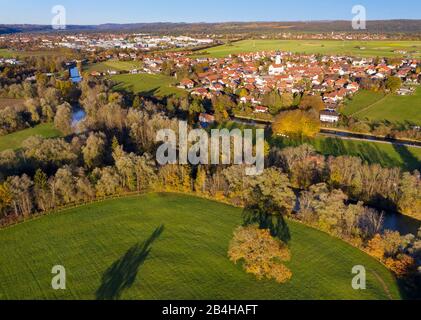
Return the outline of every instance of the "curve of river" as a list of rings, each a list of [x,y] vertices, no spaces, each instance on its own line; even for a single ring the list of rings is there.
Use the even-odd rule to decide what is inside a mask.
[[[384,229],[387,230],[397,231],[404,235],[411,233],[417,235],[418,230],[421,226],[421,221],[395,212],[385,212],[384,223]],[[343,139],[353,139],[370,141],[374,141],[386,143],[403,145],[413,147],[421,148],[421,142],[410,142],[402,140],[395,140],[391,139],[374,137],[361,134],[355,134],[343,132],[339,132],[334,130],[322,129],[320,133],[327,135],[332,136]],[[268,121],[250,120],[241,119],[235,118],[230,119],[237,123],[245,125],[269,125]]]
[[[399,231],[403,235],[410,233],[417,234],[418,230],[421,226],[421,221],[417,220],[416,219],[393,212],[386,212],[385,214],[384,229],[395,231]],[[86,116],[85,110],[76,104],[73,108],[72,122],[72,126],[77,126],[80,122],[84,120]]]

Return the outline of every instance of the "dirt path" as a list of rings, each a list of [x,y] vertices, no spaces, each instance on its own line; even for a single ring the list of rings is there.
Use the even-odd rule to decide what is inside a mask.
[[[391,295],[390,291],[388,287],[382,278],[374,271],[372,271],[372,273],[376,278],[382,285],[385,292],[386,293],[390,300],[394,300],[392,295]]]
[[[355,112],[349,115],[351,117],[361,113],[370,109],[378,103],[379,103],[386,99],[389,95],[385,95],[384,97],[377,101],[367,106],[362,109]]]

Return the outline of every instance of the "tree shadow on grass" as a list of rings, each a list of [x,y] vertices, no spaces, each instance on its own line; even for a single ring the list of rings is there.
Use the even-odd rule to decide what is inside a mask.
[[[323,154],[328,155],[337,156],[344,156],[346,155],[351,156],[358,157],[370,164],[374,164],[376,163],[386,167],[396,167],[401,166],[399,162],[384,151],[379,148],[379,144],[374,142],[360,142],[349,140],[344,141],[344,140],[336,138],[328,138],[320,141],[320,146]]]
[[[414,156],[410,151],[408,147],[404,145],[394,144],[393,146],[395,150],[400,156],[405,166],[405,169],[412,171],[421,169],[421,161]]]
[[[148,97],[148,98],[152,97],[156,97],[158,93],[160,88],[158,87],[156,87],[149,90],[146,90],[139,92],[139,95],[143,97]]]
[[[291,240],[291,236],[289,228],[284,218],[281,214],[272,214],[264,212],[257,208],[250,207],[246,207],[243,212],[243,226],[247,226],[256,224],[261,229],[269,229],[272,236],[278,239],[287,244]]]
[[[125,255],[115,262],[105,273],[102,278],[102,282],[96,293],[96,300],[118,300],[121,296],[124,290],[131,288],[135,281],[140,267],[144,264],[150,253],[152,248],[152,244],[160,237],[164,230],[164,226],[162,225],[156,229],[148,239],[142,243],[138,243],[127,251]]]

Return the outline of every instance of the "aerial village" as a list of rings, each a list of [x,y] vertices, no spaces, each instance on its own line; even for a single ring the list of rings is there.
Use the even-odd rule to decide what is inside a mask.
[[[421,74],[419,70],[420,61],[412,58],[401,59],[367,58],[359,58],[341,55],[299,54],[283,51],[266,51],[247,53],[218,58],[201,55],[207,47],[211,47],[219,43],[214,36],[209,35],[198,38],[187,36],[154,36],[146,34],[85,34],[56,36],[48,34],[24,38],[25,36],[0,37],[0,43],[12,45],[13,47],[28,46],[44,49],[65,48],[95,54],[96,61],[135,61],[139,67],[123,71],[111,68],[105,71],[90,71],[90,76],[99,77],[111,76],[123,73],[138,74],[162,74],[164,68],[171,64],[174,70],[170,73],[180,81],[174,86],[188,91],[190,95],[204,99],[211,99],[216,96],[229,95],[241,107],[255,118],[267,120],[270,114],[274,115],[262,97],[272,92],[282,95],[288,94],[293,97],[298,95],[321,96],[324,106],[320,111],[320,121],[327,123],[337,123],[340,119],[340,106],[361,89],[368,89],[375,85],[380,86],[391,76],[402,79],[402,86],[396,93],[400,95],[410,95],[414,93],[416,84],[421,83]],[[73,80],[80,82],[82,71],[76,69],[77,62],[73,61],[68,64]],[[0,64],[20,64],[19,59],[0,59]],[[185,78],[180,79],[176,73],[177,69],[187,70]],[[201,116],[209,122],[214,122],[213,115],[207,114]],[[335,37],[347,39],[353,36],[340,34]],[[320,34],[317,38],[324,38]]]
[[[141,69],[132,69],[130,73],[141,73],[160,74],[165,61],[172,61],[176,68],[186,68],[191,71],[197,65],[203,66],[203,72],[198,73],[196,77],[182,79],[177,86],[190,92],[191,95],[209,99],[215,96],[240,92],[237,103],[252,106],[254,114],[269,114],[269,107],[264,105],[261,97],[275,90],[280,94],[293,94],[321,95],[326,108],[321,111],[320,120],[324,122],[339,122],[339,107],[345,99],[357,93],[363,85],[383,81],[392,75],[401,78],[404,85],[398,91],[398,95],[409,95],[413,93],[415,84],[419,84],[421,74],[415,73],[420,61],[403,59],[394,64],[387,64],[385,60],[379,59],[354,58],[343,56],[298,55],[288,52],[280,52],[270,51],[234,55],[224,58],[196,58],[189,53],[177,52],[170,52],[141,57],[143,64]],[[93,71],[92,75],[99,76],[106,74]],[[121,59],[128,56],[120,56]],[[110,70],[110,73],[117,73]]]

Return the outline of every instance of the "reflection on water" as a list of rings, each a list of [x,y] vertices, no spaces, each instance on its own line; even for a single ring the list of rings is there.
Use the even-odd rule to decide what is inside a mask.
[[[405,235],[410,234],[417,235],[418,231],[421,226],[421,221],[395,212],[385,212],[384,216],[384,220],[383,231],[385,230],[398,231],[401,235]],[[296,201],[294,209],[295,213],[299,211],[301,206],[300,204],[299,191],[295,190],[296,197]]]
[[[416,235],[418,230],[421,226],[421,221],[417,220],[413,218],[396,213],[386,213],[385,216],[384,229],[386,230],[399,231],[402,235],[406,235],[410,233]]]
[[[86,115],[85,111],[82,108],[78,107],[73,109],[75,110],[74,111],[72,117],[72,126],[74,127],[79,124],[79,123],[85,119]]]

